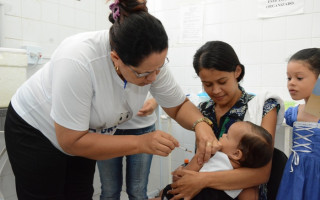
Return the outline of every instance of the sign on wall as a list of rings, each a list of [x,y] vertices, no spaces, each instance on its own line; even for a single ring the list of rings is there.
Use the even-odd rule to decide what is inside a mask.
[[[185,6],[181,7],[180,10],[180,27],[179,42],[182,43],[198,43],[202,42],[203,17],[204,9],[204,8],[202,4],[195,4],[197,5]]]
[[[263,18],[267,18],[283,16],[290,15],[300,14],[304,13],[304,0],[258,0],[258,17]]]

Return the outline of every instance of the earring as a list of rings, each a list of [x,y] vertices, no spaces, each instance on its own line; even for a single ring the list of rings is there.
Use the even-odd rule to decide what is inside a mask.
[[[118,69],[118,66],[115,66],[116,71],[118,71],[119,67]]]

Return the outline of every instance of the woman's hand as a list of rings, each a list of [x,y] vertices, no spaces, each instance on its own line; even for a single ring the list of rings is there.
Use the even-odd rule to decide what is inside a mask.
[[[162,131],[158,130],[155,131],[147,134],[146,134],[138,136],[140,140],[140,145],[138,146],[142,149],[141,150],[140,152],[144,152],[150,154],[158,155],[163,156],[167,156],[171,153],[174,148],[179,146],[179,142],[171,135]]]
[[[180,166],[175,170],[174,171],[173,173],[172,171],[172,182],[174,182],[178,181],[181,177],[177,175],[174,175],[174,173],[175,171],[184,169],[184,167]]]
[[[191,199],[201,191],[205,186],[203,183],[203,181],[205,177],[203,177],[204,173],[201,173],[188,170],[180,168],[180,169],[175,170],[172,174],[174,176],[181,177],[176,181],[171,184],[172,190],[168,193],[175,195],[171,200],[178,200],[182,198],[186,200],[190,200]]]
[[[137,115],[141,117],[144,117],[149,115],[152,114],[157,107],[158,105],[155,99],[153,98],[151,99],[146,100],[144,104],[140,110],[138,111]]]
[[[213,134],[212,128],[208,125],[206,123],[202,122],[203,123],[198,123],[196,127],[195,126],[196,137],[197,151],[196,153],[198,160],[197,160],[199,165],[202,165],[203,163],[208,161],[212,155],[216,153],[216,151],[220,150],[221,149],[221,145],[216,138],[214,132]]]

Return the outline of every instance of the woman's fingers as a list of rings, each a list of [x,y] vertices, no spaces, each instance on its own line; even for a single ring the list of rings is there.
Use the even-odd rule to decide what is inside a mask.
[[[196,195],[202,190],[204,186],[203,184],[204,174],[197,172],[184,169],[178,169],[172,173],[173,175],[180,176],[180,179],[177,181],[172,183],[171,185],[172,189],[168,193],[175,195],[172,199],[174,199],[172,200],[184,198],[185,199],[191,199]]]
[[[205,123],[199,123],[196,130],[197,146],[197,160],[199,165],[201,165],[205,162],[207,162],[214,153],[221,148],[219,144],[218,146],[218,141],[215,136],[213,132],[211,127]]]
[[[162,156],[168,156],[172,151],[175,147],[179,146],[179,144],[177,140],[174,137],[167,133],[160,131],[155,131],[144,135],[140,135],[144,137],[143,144],[142,144],[146,149],[142,151],[144,152]]]

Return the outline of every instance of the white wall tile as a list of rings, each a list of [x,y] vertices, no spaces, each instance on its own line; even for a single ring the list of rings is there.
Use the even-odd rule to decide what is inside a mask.
[[[150,0],[152,1],[147,1],[148,12],[152,14],[153,14],[157,11],[156,8],[156,1],[154,0]]]
[[[46,0],[44,1],[55,3],[60,3],[60,0]]]
[[[289,16],[287,17],[286,36],[287,39],[298,39],[311,37],[312,33],[312,14],[307,14],[303,15],[297,15]]]
[[[241,8],[240,6],[241,14],[241,20],[250,20],[257,19],[257,15],[258,9],[257,10],[258,2],[259,1],[247,0],[241,0]]]
[[[74,7],[75,7],[75,0],[60,0],[60,4],[65,6]]]
[[[223,40],[222,33],[222,24],[213,24],[211,25],[207,25],[204,27],[203,38],[203,43],[207,42],[205,41],[219,40]]]
[[[20,46],[36,46],[41,47],[41,42],[35,41],[37,42],[33,41],[22,40],[22,45]]]
[[[241,46],[241,57],[238,59],[240,59],[241,63],[246,64],[260,64],[262,61],[262,52],[261,54],[262,47],[262,43],[260,42],[255,42],[253,43],[243,43]]]
[[[95,8],[96,8],[95,13],[95,25],[96,25],[95,29],[97,30],[110,29],[108,28],[112,25],[111,23],[108,19],[109,13],[110,15],[110,10],[108,9],[108,5],[105,1],[97,0]]]
[[[41,46],[43,51],[42,53],[43,57],[50,58],[55,49],[58,47],[58,44],[46,43],[41,43]]]
[[[241,9],[238,8],[241,8],[242,0],[230,0],[228,1],[223,1],[222,16],[222,22],[234,22],[239,20],[240,17],[241,19]]]
[[[242,47],[240,42],[229,42],[229,43],[233,48],[241,62],[243,61],[241,61],[242,59],[241,60],[242,56]]]
[[[18,39],[22,39],[22,24],[21,19],[20,17],[10,16],[6,15],[8,16],[4,16],[3,27],[3,34],[5,38]]]
[[[278,18],[274,18],[262,20],[263,28],[263,41],[276,40],[284,40],[286,37],[286,19],[285,17],[282,17]]]
[[[286,43],[286,51],[285,58],[288,59],[295,53],[300,50],[303,49],[312,47],[311,46],[312,42],[311,38],[306,38],[308,39],[287,40]]]
[[[256,86],[257,87],[261,87],[261,78],[262,74],[261,71],[261,67],[258,65],[256,65],[244,64],[245,68],[245,75],[242,82],[243,87],[246,88],[252,85]]]
[[[314,0],[314,12],[320,12],[320,1],[316,0]]]
[[[272,41],[268,42],[263,42],[262,49],[262,64],[266,64],[283,63],[285,60],[285,41]]]
[[[246,21],[241,24],[241,41],[244,42],[254,42],[261,41],[262,37],[262,25],[260,20],[249,20],[251,21]]]
[[[316,0],[304,0],[304,13],[312,13],[314,9],[313,6],[314,8],[314,1],[318,1]]]
[[[190,47],[173,47],[168,50],[168,56],[170,60],[169,66],[192,66],[193,60],[193,56],[198,48],[198,46],[192,46]]]
[[[70,26],[74,27],[75,25],[75,10],[74,8],[61,5],[60,4],[59,11],[59,21],[58,19],[59,24],[66,25],[66,26]]]
[[[201,80],[197,75],[194,70],[194,69],[191,64],[189,67],[185,67],[185,71],[186,83],[185,85],[190,86],[200,86],[197,88],[201,88],[202,85]],[[197,93],[200,91],[198,90],[195,92]]]
[[[23,40],[34,42],[41,42],[40,39],[41,41],[42,29],[43,31],[42,26],[43,25],[41,22],[27,19],[22,19],[22,26]]]
[[[176,44],[179,43],[179,39],[180,35],[179,33],[179,29],[166,29],[165,27],[168,36],[169,44],[169,49]]]
[[[17,16],[21,17],[21,0],[3,0],[2,2],[4,9],[4,14],[8,15]]]
[[[42,4],[42,20],[46,22],[57,23],[58,23],[59,9],[59,5],[56,3],[49,2],[43,1]]]
[[[206,5],[205,7],[204,24],[212,24],[221,23],[222,19],[222,10],[223,6],[221,2],[219,3],[214,3]]]
[[[281,87],[278,87],[277,90],[278,95],[284,100],[282,101],[292,101],[292,99],[288,90],[287,85],[287,78],[285,75],[286,80],[286,84]]]
[[[167,10],[159,12],[156,13],[156,17],[162,22],[163,26],[167,29],[177,29],[175,28],[180,27],[180,11],[179,9],[175,9],[173,10]]]
[[[12,39],[6,38],[2,41],[4,42],[0,45],[3,47],[17,48],[21,48],[22,44],[22,40]]]
[[[153,6],[154,6],[153,10],[156,11],[170,10],[174,9],[178,9],[181,5],[181,0],[174,0],[176,1],[168,0],[150,0],[152,1],[148,1],[147,7],[149,3],[149,2],[153,1],[155,2]],[[188,3],[187,1],[186,3]]]
[[[90,12],[94,12],[95,10],[95,1],[91,0],[82,0],[80,1],[74,1],[75,3],[75,9],[79,10],[78,9],[84,10]]]
[[[313,38],[312,41],[312,43],[311,47],[315,47],[319,48],[320,46],[320,38]]]
[[[74,28],[63,26],[62,25],[59,29],[59,35],[60,41],[61,41],[68,37],[77,33],[78,33],[78,30]]]
[[[61,41],[59,35],[59,30],[61,26],[57,25],[58,24],[43,23],[43,27],[41,37],[41,42],[43,43],[50,44],[54,44],[56,45],[60,43]]]
[[[183,85],[185,85],[187,82],[184,71],[185,71],[184,67],[172,67],[168,66],[175,79],[178,83],[178,84]]]
[[[315,13],[313,16],[312,32],[312,37],[320,37],[320,13]]]
[[[30,19],[39,20],[41,19],[41,5],[42,1],[36,0],[23,0],[22,3],[22,8],[23,8],[21,12],[22,12],[22,17]]]
[[[75,10],[75,27],[80,28],[86,30],[94,30],[95,26],[95,17],[94,13],[84,11],[80,10]]]
[[[236,42],[240,42],[241,40],[241,35],[242,27],[241,23],[237,22],[233,22],[235,23],[223,23],[222,26],[222,37],[225,42],[231,43]]]
[[[286,74],[286,62],[283,62],[283,64],[277,64],[263,65],[261,68],[261,74],[264,76],[261,76],[261,86],[266,87],[270,87],[285,86],[286,84],[287,79]]]

